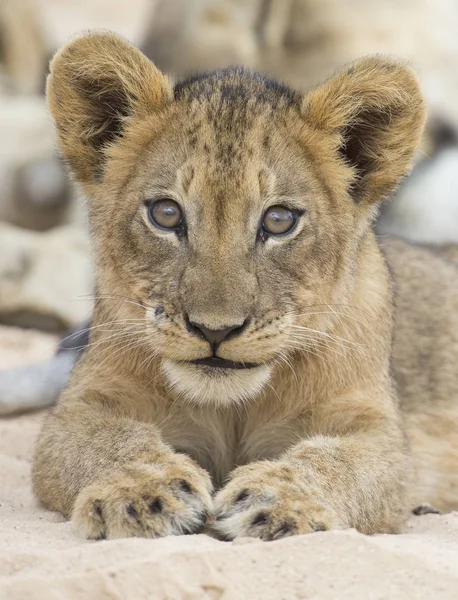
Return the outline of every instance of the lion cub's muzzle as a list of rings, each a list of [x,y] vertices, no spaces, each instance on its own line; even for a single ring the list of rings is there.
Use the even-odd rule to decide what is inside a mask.
[[[179,357],[163,360],[163,370],[169,382],[178,395],[200,404],[212,403],[225,404],[243,402],[259,394],[270,379],[271,367],[270,360],[257,362],[259,355],[253,354],[251,344],[255,341],[250,334],[250,319],[240,320],[224,327],[214,328],[208,327],[209,323],[202,324],[202,319],[192,319],[185,315],[185,326],[192,339],[199,338],[201,342],[199,346],[203,355],[197,358],[181,359]],[[250,346],[251,360],[245,353]],[[224,323],[224,321],[215,319],[213,323]],[[203,341],[208,345],[205,351]]]
[[[220,345],[223,341],[227,341],[241,335],[248,327],[250,321],[249,317],[241,324],[236,323],[223,328],[216,329],[210,328],[201,323],[191,321],[187,314],[185,317],[185,322],[188,332],[205,340],[210,344],[211,356],[205,357],[190,361],[192,364],[221,369],[245,369],[254,368],[260,365],[253,363],[238,362],[221,358],[217,356],[217,352]]]

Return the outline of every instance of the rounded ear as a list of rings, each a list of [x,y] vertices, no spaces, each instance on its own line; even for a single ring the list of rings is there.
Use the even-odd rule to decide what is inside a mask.
[[[353,169],[353,177],[349,192],[357,203],[374,203],[391,194],[403,176],[408,173],[414,151],[420,140],[426,115],[425,106],[416,76],[410,68],[392,60],[376,56],[364,58],[351,64],[325,83],[305,96],[302,103],[302,114],[313,128],[338,135],[338,152]]]
[[[122,135],[129,118],[133,116],[146,116],[158,111],[170,101],[173,94],[171,86],[166,78],[139,50],[119,36],[111,33],[92,33],[73,40],[56,54],[51,62],[47,85],[48,104],[56,124],[60,148],[72,171],[81,183],[93,183],[102,179],[106,148]]]

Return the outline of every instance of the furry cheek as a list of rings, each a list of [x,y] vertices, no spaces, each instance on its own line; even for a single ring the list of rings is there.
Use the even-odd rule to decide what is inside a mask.
[[[222,406],[227,406],[231,404],[242,404],[261,393],[271,377],[271,368],[268,364],[251,369],[227,372],[219,369],[214,372],[198,366],[181,364],[165,358],[162,362],[162,370],[174,393],[179,397],[192,403],[202,405],[210,404]]]

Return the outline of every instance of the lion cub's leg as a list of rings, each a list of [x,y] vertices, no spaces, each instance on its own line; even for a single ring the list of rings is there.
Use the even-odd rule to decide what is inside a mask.
[[[258,461],[235,469],[228,483],[215,497],[216,530],[224,537],[231,539],[238,536],[256,536],[268,541],[289,535],[340,528],[355,528],[364,533],[387,532],[398,532],[407,514],[406,486],[410,469],[410,461],[397,417],[385,415],[369,406],[360,413],[360,419],[354,414],[346,415],[341,402],[336,402],[336,407],[322,407],[323,412],[328,411],[328,423],[337,423],[338,429],[324,427],[320,414],[315,419],[323,433],[303,440],[293,446],[279,459]],[[347,409],[350,414],[356,407]]]
[[[94,539],[137,536],[154,537],[199,531],[212,507],[212,486],[209,474],[188,457],[174,452],[162,441],[158,428],[153,425],[137,421],[122,414],[108,399],[89,391],[79,400],[71,399],[71,385],[56,409],[49,415],[38,442],[33,468],[33,484],[37,496],[46,507],[72,517],[76,528],[89,538]]]

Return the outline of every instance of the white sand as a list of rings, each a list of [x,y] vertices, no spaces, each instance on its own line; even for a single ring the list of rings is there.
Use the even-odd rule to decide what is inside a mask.
[[[319,533],[266,543],[248,537],[228,544],[203,535],[172,537],[156,540],[135,539],[89,542],[77,537],[70,524],[57,515],[39,508],[32,495],[30,481],[30,462],[34,443],[43,415],[33,414],[0,421],[0,599],[11,600],[81,600],[89,598],[100,600],[210,599],[233,600],[346,599],[429,600],[458,598],[458,513],[441,516],[412,517],[405,534],[396,536],[383,535],[368,537],[353,531]],[[0,366],[43,359],[54,343],[54,338],[31,332],[20,332],[0,327]]]

